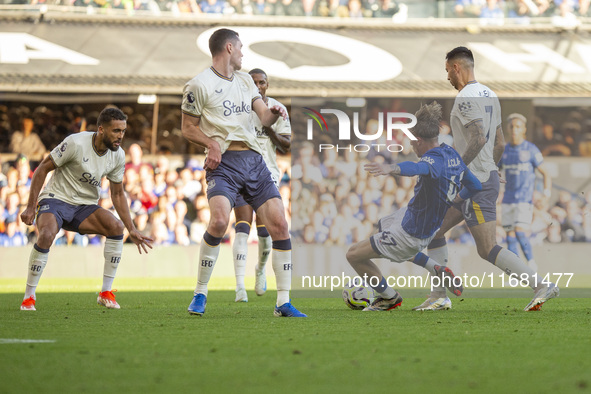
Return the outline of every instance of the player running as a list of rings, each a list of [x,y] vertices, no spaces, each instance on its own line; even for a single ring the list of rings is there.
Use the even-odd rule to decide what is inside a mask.
[[[552,183],[551,178],[544,164],[541,152],[533,143],[525,140],[527,119],[521,114],[515,113],[508,116],[507,121],[509,131],[510,141],[506,146],[499,165],[505,172],[506,183],[502,203],[502,224],[507,234],[507,242],[509,250],[519,256],[518,244],[520,245],[530,267],[535,270],[537,267],[534,260],[532,248],[529,240],[530,234],[530,228],[533,216],[533,195],[536,169],[542,174],[545,198],[549,198],[551,194]]]
[[[139,252],[147,252],[146,246],[151,248],[152,239],[141,234],[135,227],[132,221],[122,183],[125,163],[125,152],[120,147],[126,128],[127,116],[117,108],[105,108],[100,114],[97,122],[98,132],[82,132],[68,136],[43,160],[33,175],[28,203],[20,218],[25,224],[32,225],[35,217],[39,235],[29,258],[29,267],[25,295],[20,310],[35,310],[36,295],[35,291],[48,259],[49,250],[60,228],[82,234],[99,234],[105,236],[103,285],[97,300],[98,304],[111,309],[119,309],[120,305],[116,301],[112,289],[112,285],[122,255],[124,226],[129,232],[130,238],[137,246]],[[98,206],[101,181],[105,175],[110,182],[111,198],[120,220],[107,210]],[[56,170],[45,189],[39,194],[48,173]]]
[[[559,288],[553,283],[548,283],[511,251],[503,248],[496,243],[496,201],[499,193],[500,181],[496,164],[501,158],[505,146],[501,122],[500,103],[495,93],[487,87],[477,82],[474,75],[474,59],[471,51],[464,47],[458,47],[447,53],[445,67],[450,83],[459,92],[455,100],[450,119],[455,146],[465,162],[482,184],[482,190],[461,204],[454,204],[453,208],[448,210],[441,227],[428,247],[429,259],[419,258],[413,261],[429,270],[436,264],[447,266],[448,256],[445,233],[465,219],[476,244],[478,254],[503,271],[508,275],[512,275],[528,285],[535,291],[534,298],[523,310],[538,310],[544,302],[559,295]],[[413,310],[441,310],[451,308],[451,302],[447,296],[445,288],[439,287],[433,289],[426,301]]]
[[[347,260],[360,276],[375,277],[381,279],[377,285],[370,284],[379,295],[364,311],[385,311],[393,309],[401,304],[402,298],[399,293],[388,285],[380,270],[370,259],[384,257],[398,263],[412,259],[431,242],[442,222],[445,214],[452,203],[460,203],[482,189],[482,185],[466,166],[459,155],[452,147],[438,142],[439,126],[442,115],[441,107],[437,102],[420,107],[416,115],[418,124],[411,130],[417,139],[411,142],[414,151],[420,159],[417,163],[408,161],[390,165],[373,163],[365,164],[365,169],[375,176],[384,175],[419,176],[414,192],[414,197],[407,206],[378,221],[378,232],[366,240],[355,244],[347,251]],[[462,287],[453,287],[454,276],[450,269],[437,266],[433,267],[432,275],[437,276],[459,296],[462,291]]]
[[[233,254],[236,282],[236,295],[235,302],[249,302],[244,281],[248,249],[247,243],[253,219],[253,209],[246,202],[240,193],[237,193],[234,211],[236,218],[236,234],[233,246]],[[289,151],[291,144],[291,128],[289,120],[281,117],[270,127],[264,127],[257,116],[253,118],[257,138],[261,147],[264,160],[277,187],[279,187],[281,173],[277,164],[276,152],[278,148],[284,152]],[[266,291],[266,265],[271,249],[271,238],[264,224],[257,220],[258,248],[258,263],[255,269],[255,293],[261,297]],[[270,97],[266,96],[266,91],[269,86],[267,74],[262,70],[255,67],[249,73],[258,89],[262,100],[269,107],[282,106],[287,114],[287,110],[281,103]]]
[[[237,193],[241,194],[265,225],[272,239],[272,262],[277,284],[277,302],[274,312],[275,316],[294,317],[307,317],[291,305],[289,295],[291,287],[291,242],[281,197],[262,156],[262,149],[256,135],[252,120],[254,111],[264,126],[269,127],[277,121],[279,115],[288,117],[282,106],[266,107],[250,75],[239,71],[242,66],[242,44],[236,32],[228,29],[219,29],[214,32],[208,41],[213,65],[185,84],[182,105],[182,131],[185,138],[191,142],[206,147],[205,169],[208,184],[207,193],[211,218],[201,243],[197,284],[192,301],[188,309],[190,314],[201,316],[205,311],[208,290],[207,286],[219,254],[221,240],[227,229],[231,211],[234,206]]]

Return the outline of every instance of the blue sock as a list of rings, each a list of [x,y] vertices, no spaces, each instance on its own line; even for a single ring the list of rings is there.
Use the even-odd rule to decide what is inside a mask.
[[[530,243],[528,235],[523,232],[518,231],[516,234],[517,239],[523,251],[527,261],[529,261],[533,259],[533,253],[531,243]]]
[[[513,236],[507,236],[507,238],[508,250],[509,250],[518,256],[519,256],[518,245],[517,238]]]
[[[385,291],[388,287],[386,279],[382,276],[381,280],[378,284],[377,286],[371,286],[376,292],[381,293]]]

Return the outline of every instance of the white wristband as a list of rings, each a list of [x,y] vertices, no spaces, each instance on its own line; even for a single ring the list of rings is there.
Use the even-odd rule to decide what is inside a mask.
[[[543,191],[544,196],[549,198],[551,195],[551,190],[549,189],[544,189],[544,193]]]

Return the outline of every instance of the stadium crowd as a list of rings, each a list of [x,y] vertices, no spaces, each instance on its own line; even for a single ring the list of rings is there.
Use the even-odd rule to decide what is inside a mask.
[[[314,136],[314,141],[307,141],[292,150],[293,161],[292,170],[292,232],[295,239],[301,242],[331,245],[349,245],[367,238],[373,231],[378,219],[401,207],[406,206],[412,197],[416,178],[400,177],[371,177],[363,168],[363,163],[370,161],[391,163],[417,159],[410,147],[410,139],[400,131],[387,142],[384,135],[376,144],[398,144],[404,147],[399,154],[373,148],[367,152],[357,152],[344,146],[338,152],[334,149],[326,149],[318,153],[319,144],[335,144],[326,135]],[[532,226],[532,243],[591,242],[591,193],[585,193],[584,199],[566,190],[557,191],[555,202],[543,196],[541,179],[539,179],[534,194],[534,216]],[[473,239],[464,223],[450,231],[448,242],[473,244]],[[448,124],[443,122],[441,126],[440,142],[453,143]],[[497,235],[498,243],[504,243],[506,235],[501,224],[502,213],[498,214]],[[295,130],[304,129],[306,119],[298,118],[297,114],[292,115],[292,124]],[[374,134],[378,123],[373,116],[366,125],[367,134]],[[498,200],[497,212],[501,212],[502,191]],[[335,129],[339,126],[328,123],[328,127]],[[577,151],[573,148],[568,155]],[[568,154],[565,150],[559,154]]]
[[[404,147],[400,153],[372,150],[365,153],[330,149],[318,154],[315,147],[319,143],[331,143],[320,136],[318,141],[294,143],[292,166],[289,156],[278,156],[283,176],[280,190],[296,242],[316,242],[335,245],[348,245],[369,236],[378,218],[408,203],[413,196],[414,178],[369,177],[361,165],[368,160],[386,162],[416,160],[406,136],[399,131],[391,141],[385,141],[385,134],[380,143],[399,144]],[[185,244],[199,243],[209,219],[202,151],[185,143],[179,130],[181,112],[177,107],[165,108],[159,123],[157,155],[145,156],[151,144],[151,114],[132,106],[122,106],[129,117],[128,128],[123,145],[128,157],[124,183],[135,224],[141,231],[154,237],[156,245]],[[23,224],[19,217],[26,204],[33,171],[45,155],[69,134],[96,128],[97,111],[79,106],[60,106],[55,109],[39,106],[14,105],[0,107],[0,246],[19,246],[36,241],[36,229]],[[541,194],[541,184],[534,196],[533,242],[591,242],[591,194],[587,193],[584,200],[566,190],[554,192],[553,204]],[[533,134],[551,142],[544,146],[541,140],[535,139],[546,156],[587,154],[591,151],[582,149],[588,128],[580,111],[571,111],[564,123],[570,132],[550,133],[548,124],[542,122],[543,133]],[[63,230],[55,244],[76,245],[99,244],[102,237],[81,235]],[[467,227],[459,226],[450,233],[450,242],[473,243]],[[103,180],[99,205],[112,210],[108,181]],[[292,114],[293,130],[304,130],[306,119],[302,114]],[[376,108],[371,108],[375,113],[366,124],[366,131],[373,134],[378,126]],[[449,144],[453,141],[447,124],[443,123],[441,140]],[[502,242],[505,235],[499,220],[498,237]],[[226,241],[234,234],[230,226]],[[254,231],[251,240],[257,239]]]
[[[108,10],[120,10],[134,15],[138,11],[161,16],[163,12],[178,16],[185,14],[240,15],[287,16],[308,17],[315,16],[345,18],[390,18],[397,22],[403,22],[407,20],[409,6],[419,5],[421,17],[461,17],[480,18],[483,25],[502,25],[505,18],[517,19],[518,22],[527,23],[530,17],[550,17],[559,18],[554,22],[559,24],[561,19],[567,22],[579,16],[589,16],[589,0],[461,0],[435,1],[425,4],[410,0],[404,2],[392,0],[4,0],[9,4],[47,4],[85,8],[86,13],[110,12]]]
[[[132,107],[124,107],[129,115],[128,128],[123,145],[129,159],[125,169],[124,186],[135,225],[141,231],[152,236],[157,244],[163,245],[174,244],[186,245],[200,241],[209,220],[209,210],[205,193],[206,187],[202,151],[181,141],[180,131],[165,128],[160,134],[158,154],[146,159],[144,153],[150,145],[151,126],[144,114],[137,114]],[[16,159],[4,160],[0,157],[0,246],[19,246],[35,242],[37,228],[25,226],[19,218],[26,205],[33,172],[44,156],[68,135],[83,130],[91,131],[96,129],[96,119],[98,114],[93,111],[85,112],[80,106],[65,106],[62,111],[55,111],[45,107],[30,108],[26,106],[18,106],[11,108],[0,106],[0,152],[17,154]],[[56,244],[77,245],[99,244],[103,241],[101,236],[83,235],[62,230],[56,239]],[[279,164],[284,174],[281,190],[285,202],[290,202],[289,175],[289,157],[280,157]],[[99,205],[110,210],[116,215],[109,195],[109,182],[104,178],[102,184]],[[180,109],[165,117],[159,122],[162,127],[173,123],[176,128],[180,125]],[[229,231],[225,240],[228,242],[233,231]],[[252,239],[256,239],[255,231]]]

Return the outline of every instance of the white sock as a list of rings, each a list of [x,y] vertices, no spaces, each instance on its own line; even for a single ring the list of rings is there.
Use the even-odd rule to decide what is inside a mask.
[[[246,266],[248,247],[247,241],[248,241],[249,234],[242,232],[236,232],[236,234],[233,245],[233,254],[234,264],[236,283],[236,290],[243,289],[245,288],[244,278],[245,276]]]
[[[269,256],[271,252],[272,244],[272,240],[270,236],[262,237],[258,236],[258,264],[256,268],[258,271],[262,270],[265,266],[268,260]]]
[[[291,254],[291,250],[283,250],[273,249],[272,265],[276,277],[277,289],[277,306],[280,306],[290,301],[291,277],[292,273]]]
[[[207,296],[208,292],[207,286],[219,254],[220,249],[220,245],[210,246],[204,241],[201,242],[199,259],[198,278],[197,285],[194,294],[196,295],[200,293]]]
[[[425,268],[428,269],[431,274],[435,276],[434,265],[447,266],[448,260],[448,249],[446,244],[437,248],[429,249],[428,250],[429,259]],[[433,286],[430,297],[437,298],[441,298],[446,297],[446,291],[445,287],[440,284],[436,285],[438,286]]]
[[[105,242],[104,249],[104,268],[102,289],[101,292],[108,291],[112,290],[112,286],[121,257],[123,246],[123,238],[119,239],[107,238]]]
[[[542,283],[543,278],[539,276],[536,272],[525,264],[520,258],[510,251],[497,245],[489,252],[488,261],[500,268],[502,270],[511,277],[516,278],[520,284],[524,278],[528,283],[528,284],[532,289],[537,290],[547,285]],[[510,282],[515,284],[515,279]]]
[[[29,268],[27,277],[26,288],[24,299],[28,298],[35,295],[36,288],[48,260],[48,255],[49,249],[45,250],[40,248],[35,244],[31,252],[29,259]]]
[[[393,288],[389,287],[387,287],[384,291],[380,292],[377,292],[380,296],[381,297],[385,299],[391,299],[395,297],[397,293]]]

